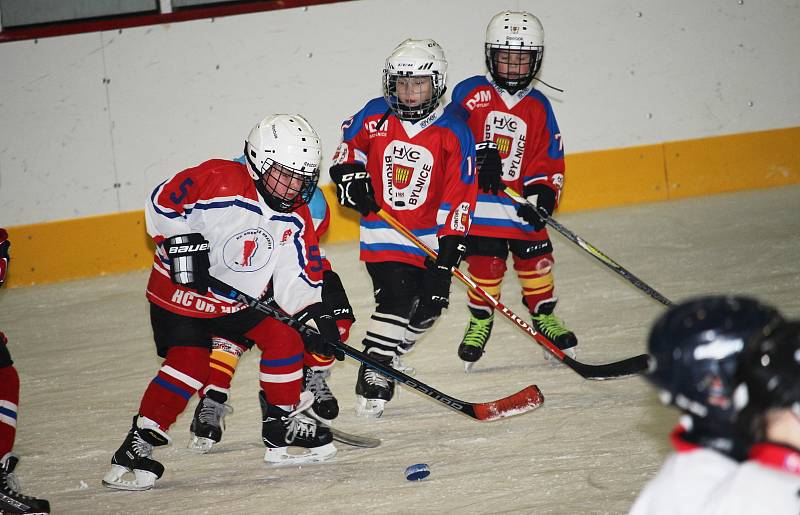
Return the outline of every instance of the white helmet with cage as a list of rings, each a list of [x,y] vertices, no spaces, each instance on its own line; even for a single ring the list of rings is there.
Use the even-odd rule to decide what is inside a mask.
[[[399,119],[414,122],[424,118],[435,110],[445,90],[447,64],[442,47],[433,39],[407,39],[394,49],[391,55],[387,58],[383,72],[383,86],[384,96],[391,109]],[[401,84],[411,81],[408,91],[409,95],[401,99],[403,92],[398,97],[398,79],[402,79]],[[424,82],[414,83],[412,78],[425,78]]]
[[[314,193],[320,175],[321,151],[320,140],[316,132],[304,117],[296,114],[274,114],[266,117],[252,129],[245,143],[245,154],[248,170],[255,183],[257,189],[267,204],[273,209],[280,212],[290,212],[309,202]]]
[[[531,13],[523,11],[519,12],[506,11],[497,14],[489,22],[486,32],[485,49],[486,63],[492,77],[499,86],[513,93],[528,86],[540,68],[544,47],[544,32],[543,27],[539,19]]]

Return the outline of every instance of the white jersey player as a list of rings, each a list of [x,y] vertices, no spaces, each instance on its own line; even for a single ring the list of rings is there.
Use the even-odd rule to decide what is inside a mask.
[[[738,357],[746,341],[770,327],[781,319],[777,311],[750,298],[740,297],[708,296],[688,301],[675,306],[657,320],[651,331],[648,344],[651,361],[650,371],[647,377],[659,390],[661,402],[678,407],[683,413],[680,426],[670,435],[675,451],[666,461],[655,478],[648,483],[633,505],[630,513],[637,515],[668,514],[672,515],[704,513],[712,493],[737,467],[746,450],[746,442],[739,438],[735,429],[733,404],[734,378]]]

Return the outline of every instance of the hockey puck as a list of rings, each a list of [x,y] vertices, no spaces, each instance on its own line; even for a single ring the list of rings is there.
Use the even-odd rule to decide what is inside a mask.
[[[405,469],[405,476],[408,481],[420,481],[426,478],[430,475],[428,464],[421,463],[419,464],[415,464],[410,466]]]

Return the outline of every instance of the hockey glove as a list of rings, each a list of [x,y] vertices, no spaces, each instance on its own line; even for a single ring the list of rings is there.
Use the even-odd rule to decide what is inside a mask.
[[[337,185],[337,197],[340,205],[356,210],[363,216],[367,216],[371,212],[376,212],[380,209],[375,200],[375,194],[369,174],[362,163],[345,163],[332,166],[329,171],[332,181]]]
[[[0,287],[4,283],[8,269],[10,258],[9,252],[10,244],[7,232],[5,229],[0,228]]]
[[[436,262],[430,261],[426,262],[426,270],[423,277],[422,293],[410,324],[425,328],[430,327],[435,319],[441,315],[442,310],[448,307],[451,281],[451,268],[458,266],[465,250],[465,238],[460,236],[444,236],[439,239],[439,252]]]
[[[503,170],[500,156],[496,144],[491,141],[484,141],[476,144],[476,162],[478,174],[478,184],[480,189],[485,193],[492,193],[497,195],[501,187]]]
[[[347,297],[346,293],[338,274],[331,270],[326,270],[323,275],[322,298],[324,303],[331,308],[340,336],[342,342],[348,341],[350,328],[355,320],[352,308]]]
[[[163,246],[169,257],[170,269],[170,275],[173,282],[196,290],[200,295],[204,295],[208,292],[209,270],[209,244],[199,232],[173,236],[164,240]]]
[[[303,335],[304,346],[308,352],[324,357],[334,357],[340,361],[344,359],[344,352],[334,345],[341,342],[340,333],[332,313],[321,301],[308,307],[297,314],[295,318],[300,321],[307,324],[312,320],[319,334],[317,335]]]
[[[551,215],[555,207],[556,197],[555,192],[549,187],[543,184],[532,184],[534,185],[524,187],[523,194],[531,205],[525,204],[518,204],[516,209],[517,215],[533,227],[536,231],[540,231],[545,227],[547,218]],[[545,219],[540,215],[546,215]]]

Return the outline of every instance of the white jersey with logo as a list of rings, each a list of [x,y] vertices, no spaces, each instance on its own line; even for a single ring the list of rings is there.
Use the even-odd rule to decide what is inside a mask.
[[[225,160],[211,160],[181,172],[161,184],[152,192],[145,211],[148,232],[156,244],[154,263],[147,289],[147,296],[150,301],[170,311],[189,317],[217,317],[240,310],[244,306],[224,296],[224,292],[210,291],[205,295],[199,295],[193,290],[174,284],[170,279],[168,258],[160,244],[165,238],[186,233],[200,233],[210,244],[210,275],[256,298],[262,297],[272,282],[275,300],[280,307],[291,314],[321,300],[322,275],[324,267],[311,215],[306,205],[291,213],[279,213],[268,207],[258,193],[244,164]]]

